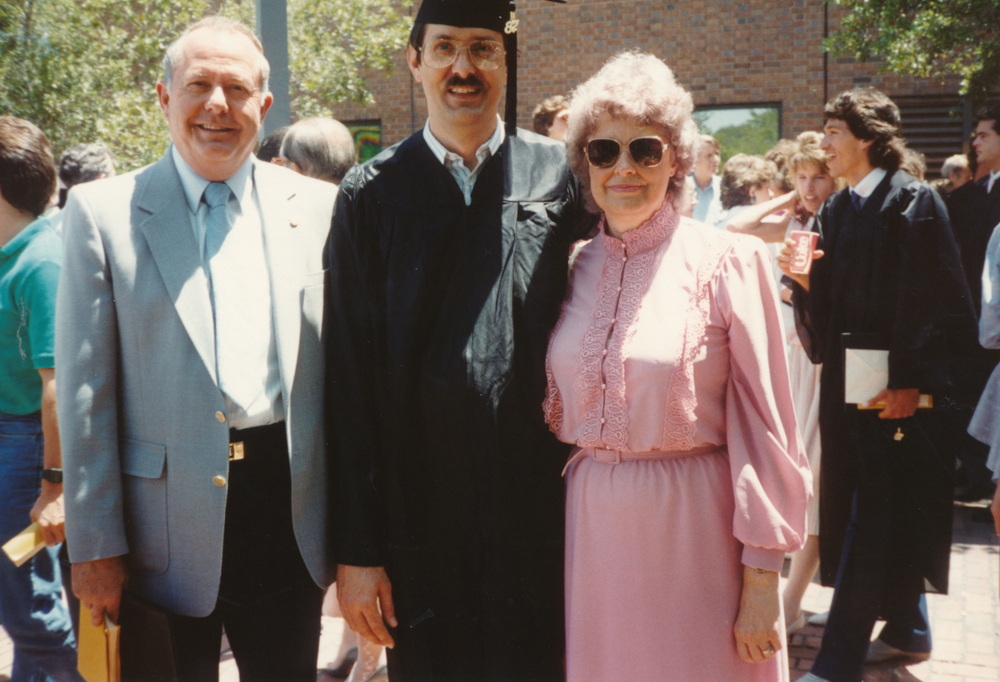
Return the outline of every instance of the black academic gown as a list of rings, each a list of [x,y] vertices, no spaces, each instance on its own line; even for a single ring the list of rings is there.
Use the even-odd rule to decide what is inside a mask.
[[[800,334],[815,362],[822,362],[820,414],[821,440],[820,542],[822,583],[833,586],[856,493],[862,523],[867,508],[893,515],[887,549],[894,566],[909,566],[922,581],[925,589],[946,592],[950,551],[953,459],[941,446],[939,412],[953,404],[955,358],[975,342],[975,320],[962,268],[943,203],[935,191],[902,171],[889,172],[857,215],[846,189],[836,194],[821,209],[817,223],[825,256],[814,262],[808,296],[798,287],[793,294]],[[878,410],[862,410],[844,404],[844,332],[868,334],[889,352],[889,388],[918,388],[935,396],[936,407],[902,420],[878,420]]]
[[[975,309],[978,315],[981,304],[982,275],[987,245],[994,226],[988,223],[989,198],[982,186],[974,182],[967,182],[944,197],[949,219],[958,248]]]
[[[569,248],[588,227],[575,182],[567,171],[564,147],[522,130],[484,165],[467,208],[456,182],[417,133],[349,174],[341,185],[327,255],[329,271],[326,312],[328,385],[327,398],[336,554],[338,563],[387,567],[399,621],[389,667],[394,680],[494,680],[563,679],[563,484],[560,474],[568,452],[543,423],[544,355],[565,294]]]

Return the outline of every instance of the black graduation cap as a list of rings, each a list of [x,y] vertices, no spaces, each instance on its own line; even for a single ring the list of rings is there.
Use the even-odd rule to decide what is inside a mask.
[[[507,135],[516,135],[517,101],[517,33],[519,22],[516,16],[516,9],[514,0],[423,0],[415,19],[416,23],[448,25],[463,28],[484,28],[504,33],[506,37],[506,46],[507,86],[505,108],[505,119]],[[567,0],[547,0],[564,4]]]

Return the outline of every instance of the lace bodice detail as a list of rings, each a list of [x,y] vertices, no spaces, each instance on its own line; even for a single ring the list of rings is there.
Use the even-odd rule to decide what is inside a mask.
[[[601,258],[600,275],[596,283],[590,280],[582,286],[597,287],[590,316],[578,347],[572,381],[573,409],[579,421],[571,440],[579,446],[630,451],[628,390],[626,368],[631,340],[641,324],[643,303],[665,252],[682,222],[670,204],[665,205],[645,224],[618,239],[607,234],[602,219],[600,236],[584,247],[590,257]],[[674,368],[665,389],[668,396],[662,418],[662,435],[656,444],[660,449],[690,449],[694,447],[695,395],[693,366],[708,319],[711,279],[730,244],[728,240],[713,238],[707,248],[699,250],[701,263],[693,274],[695,280],[676,292],[674,299],[685,296],[689,299],[681,309],[684,319],[680,340],[664,340],[664,348],[672,349],[668,364]],[[551,357],[547,360],[548,390],[544,406],[549,426],[562,438],[570,435],[562,432],[565,405],[553,374]],[[570,281],[571,293],[579,285],[575,268]],[[558,335],[565,321],[565,309],[552,338]],[[683,229],[699,229],[688,223]]]

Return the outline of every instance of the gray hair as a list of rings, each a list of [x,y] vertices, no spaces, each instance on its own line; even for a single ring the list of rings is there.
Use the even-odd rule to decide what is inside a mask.
[[[949,157],[943,162],[940,173],[943,178],[948,178],[951,174],[969,166],[969,162],[967,156],[963,154],[956,154]]]
[[[248,38],[253,44],[259,53],[259,60],[260,70],[259,83],[262,93],[269,92],[269,83],[270,67],[263,50],[262,44],[254,32],[243,23],[218,15],[209,15],[191,25],[177,38],[168,46],[163,59],[163,82],[168,88],[171,84],[173,73],[181,57],[183,40],[190,34],[200,29],[209,29],[222,33],[227,32],[240,34]]]
[[[667,199],[678,209],[685,200],[687,177],[693,164],[700,139],[693,117],[693,103],[690,93],[678,84],[671,69],[660,59],[650,54],[630,51],[618,54],[609,59],[597,73],[574,90],[570,106],[569,125],[565,139],[570,168],[580,180],[589,210],[596,209],[589,185],[589,173],[584,148],[602,114],[660,128],[672,147],[677,170],[669,181],[666,193]]]
[[[338,184],[352,167],[357,163],[357,153],[353,136],[345,125],[335,119],[323,117],[313,117],[301,120],[290,126],[282,142],[279,156],[288,161],[296,164],[304,175]]]

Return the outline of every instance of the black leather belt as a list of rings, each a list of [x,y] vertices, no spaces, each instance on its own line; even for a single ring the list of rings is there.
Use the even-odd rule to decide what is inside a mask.
[[[243,429],[229,429],[229,461],[240,461],[251,455],[256,451],[262,448],[272,449],[277,446],[283,448],[286,444],[286,426],[284,420],[273,424]]]

